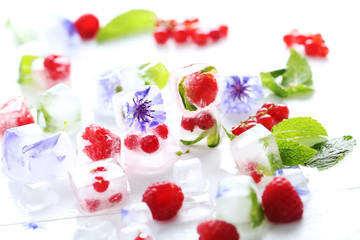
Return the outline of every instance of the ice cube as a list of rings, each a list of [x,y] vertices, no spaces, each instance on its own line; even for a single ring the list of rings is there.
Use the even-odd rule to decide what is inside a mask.
[[[203,176],[202,168],[200,160],[197,158],[191,158],[193,159],[184,160],[180,160],[178,161],[174,164],[173,173],[176,184],[180,187],[185,194],[188,192],[191,193],[204,191],[206,188],[206,182]]]
[[[73,237],[73,240],[106,240],[113,239],[114,232],[114,228],[111,222],[110,221],[98,220],[88,220],[80,225]]]
[[[119,228],[117,236],[118,236],[117,240],[133,240],[140,236],[141,238],[139,239],[147,239],[148,236],[152,238],[150,239],[155,239],[155,238],[150,227],[144,224],[139,224],[141,225],[133,225]]]
[[[139,202],[139,203],[130,204],[125,206],[121,209],[121,225],[124,226],[139,225],[144,224],[152,228],[154,224],[152,214],[147,204],[143,202]]]
[[[24,206],[28,211],[33,212],[39,211],[56,204],[58,200],[59,195],[55,192],[53,184],[48,182],[41,182],[39,183],[28,184],[23,187],[23,189],[21,199],[22,206]]]
[[[115,163],[113,159],[108,159],[106,160],[98,161],[76,168],[70,169],[69,173],[74,191],[80,205],[85,212],[94,212],[107,209],[111,209],[114,211],[126,201],[128,193],[128,184],[126,175],[121,166]]]
[[[3,165],[3,172],[10,178],[16,181],[22,181],[30,177],[28,169],[26,168],[26,164],[24,156],[22,152],[23,147],[25,146],[41,140],[45,137],[39,125],[35,124],[28,124],[19,127],[11,128],[5,131],[4,137],[3,148],[3,155],[2,159]]]
[[[215,67],[204,64],[194,64],[176,70],[171,73],[169,78],[172,94],[177,105],[180,110],[183,114],[191,114],[191,112],[199,110],[203,110],[216,106],[219,102],[221,97],[219,91],[219,85],[218,80],[217,71]]]
[[[263,174],[269,176],[273,175],[274,171],[283,167],[276,141],[274,135],[261,124],[256,124],[255,126],[249,129],[241,134],[231,141],[230,148],[236,164],[240,174],[251,175],[255,171],[256,173]]]
[[[55,181],[67,178],[68,176],[67,171],[68,173],[69,168],[74,167],[77,163],[77,157],[76,153],[75,148],[68,135],[64,132],[59,132],[59,133],[29,145],[24,146],[22,150],[24,157],[25,164],[24,166],[28,177],[27,182],[42,182]]]
[[[276,170],[274,173],[274,177],[285,177],[294,187],[298,193],[300,197],[304,197],[308,195],[309,193],[308,185],[307,184],[308,182],[302,171],[300,167],[296,166],[291,166],[293,167],[288,167]]]
[[[24,96],[20,96],[16,97],[9,100],[2,105],[0,107],[0,138],[2,139],[4,133],[7,129],[24,125],[34,123],[34,119],[27,106]]]
[[[37,103],[37,114],[38,112],[37,120],[38,124],[42,127],[45,132],[54,133],[59,131],[64,130],[69,133],[77,130],[80,126],[81,121],[82,117],[80,101],[76,94],[66,85],[61,83],[60,83],[46,91],[38,98]]]

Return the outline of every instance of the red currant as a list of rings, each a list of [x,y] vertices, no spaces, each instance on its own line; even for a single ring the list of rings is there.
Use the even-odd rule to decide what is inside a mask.
[[[273,126],[274,126],[274,122],[273,117],[268,114],[264,114],[266,115],[261,115],[258,119],[258,123],[262,124],[265,128],[266,127],[270,132]]]
[[[246,131],[247,130],[245,126],[244,125],[241,125],[233,127],[231,131],[232,133],[233,134],[237,136]]]
[[[196,123],[199,128],[203,130],[207,130],[213,127],[215,123],[215,120],[211,114],[207,112],[200,112],[196,117]]]
[[[305,53],[310,56],[317,56],[320,50],[321,46],[320,44],[315,42],[312,40],[309,40],[305,41]]]
[[[108,170],[104,167],[98,167],[94,169],[92,169],[90,173],[93,173],[94,174],[98,172],[103,172]]]
[[[140,144],[139,141],[140,140],[138,136],[134,134],[130,135],[128,135],[125,137],[124,144],[129,150],[134,150],[138,148]]]
[[[141,233],[133,240],[153,240],[150,236],[145,233]]]
[[[287,106],[283,104],[279,104],[274,108],[273,115],[272,115],[275,121],[275,125],[276,124],[280,122],[284,119],[287,119],[289,116],[289,110]]]
[[[286,34],[283,38],[283,40],[289,48],[290,47],[294,44],[294,36],[291,34]]]
[[[220,31],[216,29],[215,30],[211,30],[209,33],[209,37],[214,41],[217,41],[221,38]]]
[[[268,109],[264,107],[260,108],[256,113],[256,119],[259,120],[257,119],[264,115],[267,114],[268,114]]]
[[[78,19],[74,22],[74,25],[80,36],[83,40],[86,40],[94,38],[99,29],[99,21],[97,17],[91,14],[84,14]]]
[[[193,131],[196,125],[196,118],[188,117],[184,117],[183,115],[181,122],[181,127],[186,130],[189,131]]]
[[[154,37],[157,43],[159,44],[163,44],[167,42],[167,41],[170,37],[170,32],[167,28],[163,27],[159,26],[161,27],[157,27],[154,32]]]
[[[146,153],[150,153],[148,154],[155,152],[159,149],[160,146],[158,138],[154,135],[148,135],[146,136],[141,138],[140,141],[140,146],[142,150]]]
[[[109,198],[109,202],[114,203],[112,204],[116,204],[119,203],[122,199],[123,197],[121,193],[117,193],[113,195]]]
[[[100,200],[94,199],[87,199],[83,200],[85,201],[85,206],[87,210],[91,212],[95,212],[98,208],[100,204]]]
[[[228,32],[228,26],[224,25],[220,25],[219,28],[220,36],[223,38],[227,36]]]
[[[197,30],[198,31],[195,31],[193,36],[193,40],[197,45],[202,46],[206,45],[208,39],[208,35],[205,33],[201,31]]]
[[[326,44],[322,44],[318,54],[319,54],[320,57],[326,57],[329,52],[329,50],[327,46],[324,45]]]
[[[162,124],[158,126],[153,130],[163,139],[167,139],[168,137],[169,130],[167,125],[166,124]]]
[[[259,183],[260,182],[262,177],[264,176],[257,171],[257,166],[255,162],[249,162],[247,166],[246,165],[246,169],[249,173],[250,171],[250,176],[252,177],[255,182],[255,183]]]
[[[178,44],[185,43],[187,41],[188,33],[185,27],[181,26],[176,26],[173,31],[173,34],[172,35],[175,41],[175,42],[180,43]]]
[[[58,55],[48,55],[44,60],[44,65],[46,74],[48,75],[50,79],[55,80],[65,79],[69,77],[70,73],[70,59],[64,56]]]
[[[95,191],[100,192],[105,192],[109,186],[110,182],[106,180],[104,180],[104,178],[100,176],[96,176],[95,178],[95,182],[93,183],[93,187]]]

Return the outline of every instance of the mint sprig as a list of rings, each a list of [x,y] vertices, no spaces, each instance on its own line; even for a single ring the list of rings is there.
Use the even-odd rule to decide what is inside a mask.
[[[314,91],[313,86],[312,74],[311,69],[305,57],[304,57],[293,49],[290,49],[290,56],[286,65],[287,67],[286,69],[282,69],[269,72],[264,72],[260,73],[263,85],[268,88],[277,96],[284,98],[297,94],[302,94],[309,93]]]
[[[153,30],[155,26],[155,21],[157,17],[155,13],[151,11],[145,10],[131,10],[118,16],[113,19],[104,27],[99,30],[96,36],[97,41],[100,43],[107,41],[112,40],[130,35],[139,33]]]

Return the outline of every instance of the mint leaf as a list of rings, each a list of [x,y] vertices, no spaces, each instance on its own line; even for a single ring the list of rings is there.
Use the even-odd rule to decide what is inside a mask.
[[[227,135],[231,142],[234,138],[238,137],[237,136],[227,131],[223,125],[223,129]]]
[[[190,151],[188,148],[187,151],[184,152],[178,151],[175,153],[176,155],[180,156],[184,154],[188,154]]]
[[[185,96],[185,88],[183,86],[183,82],[184,84],[185,76],[180,83],[179,82],[178,89],[179,93],[183,103],[185,109],[191,111],[196,111],[197,109],[198,108],[189,101],[187,99]]]
[[[99,30],[96,36],[96,38],[99,43],[130,35],[142,32],[149,31],[153,30],[155,26],[155,21],[157,17],[155,13],[151,11],[143,10],[132,10],[127,12],[116,17],[112,20],[104,27]]]
[[[280,154],[281,159],[283,164],[289,166],[295,166],[303,164],[308,161],[315,155],[317,151],[305,145],[301,144],[298,143],[294,141],[277,139],[276,140]]]
[[[218,146],[220,142],[220,131],[218,131],[217,123],[215,120],[215,123],[213,127],[211,129],[207,130],[209,135],[207,139],[207,145],[212,148]]]
[[[258,201],[257,196],[254,190],[250,187],[251,188],[250,193],[250,198],[252,203],[252,207],[250,213],[250,219],[252,223],[252,227],[254,228],[260,225],[262,225],[261,224],[265,218],[264,212],[261,205]]]
[[[319,142],[326,140],[327,132],[318,121],[313,119],[309,117],[297,117],[295,118],[285,119],[277,125],[272,128],[272,132],[277,140],[280,139],[287,140],[291,140],[309,146],[311,146]]]
[[[200,141],[205,138],[208,135],[208,131],[205,131],[201,133],[196,139],[192,140],[181,140],[179,141],[185,145],[192,145]]]
[[[145,64],[139,67],[139,70],[138,75],[143,79],[144,79],[146,85],[156,85],[161,89],[167,85],[169,77],[169,73],[165,66],[161,63],[154,64],[148,63]]]
[[[349,153],[353,150],[356,144],[356,140],[351,136],[344,136],[341,138],[337,138],[329,140],[325,142],[319,143],[312,147],[317,150],[317,152],[312,159],[305,164],[306,166],[318,168],[319,171],[324,170],[334,166],[341,160]]]
[[[31,84],[33,83],[32,72],[31,74],[32,65],[33,61],[38,58],[39,58],[39,56],[25,55],[21,59],[19,71],[19,76],[18,83],[21,84]]]
[[[312,85],[312,73],[309,65],[305,57],[301,56],[298,52],[293,49],[290,49],[290,56],[287,63],[287,71],[283,73],[283,78],[281,84],[282,86],[286,87],[290,87],[294,86],[303,85],[309,86]]]
[[[208,72],[217,73],[217,71],[215,67],[211,66],[208,66],[203,69],[199,71],[199,74],[207,73]]]
[[[271,73],[272,72],[266,72],[268,73],[262,72],[261,71],[260,75],[262,82],[262,84],[268,88],[277,96],[283,98],[285,98],[289,96],[289,91],[275,81],[275,79]]]

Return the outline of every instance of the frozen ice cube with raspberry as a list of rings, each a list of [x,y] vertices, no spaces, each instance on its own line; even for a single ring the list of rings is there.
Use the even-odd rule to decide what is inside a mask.
[[[253,177],[256,182],[260,182],[262,175],[272,176],[275,170],[282,168],[283,166],[280,155],[275,138],[273,134],[261,124],[257,124],[241,134],[232,140],[230,144],[230,148],[239,172],[244,175],[249,175]]]
[[[24,96],[21,95],[11,99],[4,103],[0,106],[0,138],[2,139],[5,131],[8,129],[15,127],[22,126],[28,124],[34,123],[34,119],[28,107]]]
[[[69,133],[71,133],[78,130],[81,124],[82,116],[80,100],[73,90],[65,84],[60,83],[44,92],[37,100],[36,107],[37,105],[37,122],[42,128],[46,132],[50,133],[54,133],[59,131],[64,130]]]
[[[24,155],[22,152],[23,147],[30,144],[40,141],[44,138],[44,134],[42,130],[39,125],[35,124],[29,124],[18,127],[11,128],[5,131],[4,135],[3,148],[3,155],[2,159],[3,167],[3,172],[11,179],[17,181],[21,181],[25,179],[28,173],[28,169],[26,168]]]
[[[84,212],[96,212],[102,210],[111,210],[118,211],[118,207],[122,206],[126,201],[128,193],[128,181],[123,168],[115,162],[115,160],[110,158],[105,160],[93,162],[79,167],[70,169],[69,173],[73,189],[77,199],[81,207]]]
[[[78,154],[84,162],[87,162],[103,160],[109,158],[113,158],[120,159],[121,147],[121,140],[119,136],[115,133],[97,124],[91,124],[84,129],[84,130],[79,132],[77,138],[77,152]]]

